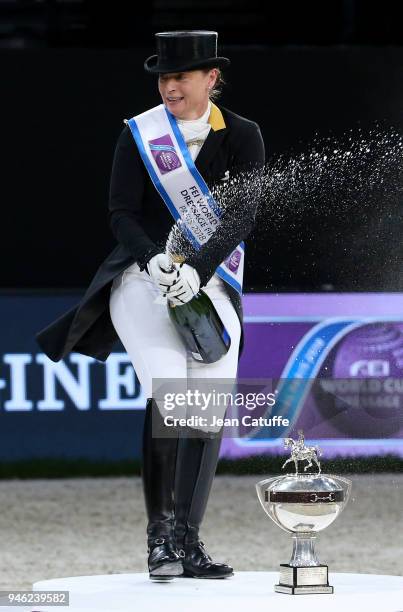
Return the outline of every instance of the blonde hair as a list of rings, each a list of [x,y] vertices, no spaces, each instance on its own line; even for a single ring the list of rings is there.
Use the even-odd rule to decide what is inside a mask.
[[[218,67],[216,68],[218,72],[216,81],[212,89],[210,90],[209,95],[209,99],[213,102],[221,96],[223,87],[226,83],[223,77],[222,71]],[[211,69],[212,68],[206,68],[202,70],[207,74]]]

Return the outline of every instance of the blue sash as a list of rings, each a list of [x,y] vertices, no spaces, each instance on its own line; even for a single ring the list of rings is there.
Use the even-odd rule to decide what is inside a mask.
[[[152,181],[175,220],[179,228],[196,250],[200,249],[208,240],[219,225],[223,212],[213,197],[207,185],[194,164],[184,139],[177,124],[176,119],[163,104],[125,121],[130,129],[144,163]],[[245,248],[242,240],[229,256],[217,267],[216,272],[222,279],[233,287],[238,293],[242,294]]]

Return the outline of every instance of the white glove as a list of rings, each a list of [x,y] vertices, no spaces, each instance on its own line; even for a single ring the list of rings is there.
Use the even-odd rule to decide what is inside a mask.
[[[169,286],[166,292],[167,297],[174,305],[181,305],[191,300],[198,292],[200,288],[200,278],[197,270],[193,267],[185,263],[180,264],[175,264],[179,273],[178,279],[175,279],[175,282]]]
[[[179,271],[176,264],[172,265],[170,258],[164,253],[159,253],[150,259],[147,265],[147,269],[151,278],[152,278],[155,284],[162,294],[166,293],[168,288],[179,278]],[[172,271],[168,272],[164,270],[169,270],[172,266]]]

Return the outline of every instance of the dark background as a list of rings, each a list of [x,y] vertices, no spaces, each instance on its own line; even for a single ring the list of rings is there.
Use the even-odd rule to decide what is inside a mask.
[[[308,149],[315,137],[342,137],[348,130],[360,127],[367,132],[379,121],[384,129],[392,127],[403,135],[403,36],[398,2],[353,1],[303,2],[242,0],[214,1],[153,0],[142,7],[138,3],[44,2],[0,1],[0,49],[3,86],[1,124],[3,152],[1,274],[1,288],[84,288],[116,243],[107,224],[108,185],[115,142],[126,119],[160,102],[155,78],[144,73],[143,60],[154,52],[154,32],[177,29],[211,29],[219,31],[219,54],[231,57],[232,64],[225,74],[227,84],[219,104],[260,123],[269,159],[283,153]],[[307,209],[297,220],[291,209],[265,223],[260,219],[246,243],[245,291],[321,290],[352,291],[402,291],[403,220],[401,196],[382,197],[348,213]]]

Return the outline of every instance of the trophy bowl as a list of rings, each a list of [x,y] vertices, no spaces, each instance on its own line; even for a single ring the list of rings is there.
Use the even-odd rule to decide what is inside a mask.
[[[277,592],[294,594],[313,593],[333,593],[333,588],[328,581],[328,567],[319,562],[314,546],[316,534],[329,526],[343,510],[349,498],[351,489],[351,481],[341,476],[321,473],[319,461],[315,461],[319,469],[319,473],[298,473],[298,461],[307,460],[308,449],[316,454],[318,451],[317,447],[305,447],[302,431],[299,440],[295,445],[294,454],[291,458],[296,464],[296,474],[286,474],[265,479],[255,484],[258,498],[266,514],[280,527],[292,535],[293,541],[293,550],[289,564],[280,564],[280,582],[274,587]]]

